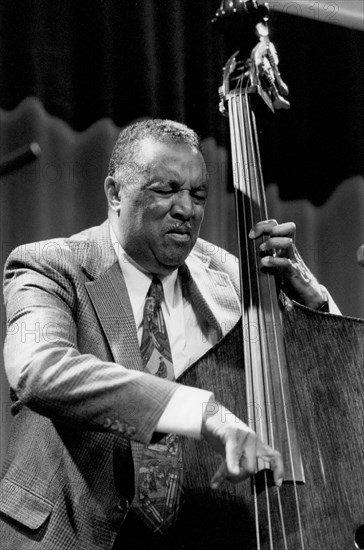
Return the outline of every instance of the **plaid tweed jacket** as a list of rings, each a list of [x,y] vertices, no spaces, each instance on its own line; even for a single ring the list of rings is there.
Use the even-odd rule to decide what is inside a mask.
[[[134,470],[132,446],[149,442],[162,412],[177,387],[175,383],[146,374],[137,377],[135,373],[142,368],[136,328],[127,291],[109,234],[109,221],[67,239],[56,239],[19,247],[9,256],[5,269],[4,291],[8,325],[4,353],[12,394],[14,419],[0,485],[0,535],[3,550],[106,550],[112,546],[134,494]],[[209,323],[224,337],[240,317],[238,266],[236,259],[218,247],[199,239],[181,271],[184,294]],[[13,364],[21,369],[20,379],[12,380]]]

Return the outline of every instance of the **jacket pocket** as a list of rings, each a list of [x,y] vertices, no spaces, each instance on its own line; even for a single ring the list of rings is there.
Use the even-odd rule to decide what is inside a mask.
[[[0,483],[0,511],[30,529],[35,530],[39,528],[48,518],[53,508],[53,503],[46,499],[26,489],[7,479],[3,479]]]

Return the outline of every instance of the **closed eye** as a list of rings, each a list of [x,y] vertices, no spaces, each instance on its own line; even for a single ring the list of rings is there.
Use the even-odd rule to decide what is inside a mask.
[[[159,183],[152,185],[149,189],[155,193],[159,195],[163,195],[167,196],[181,192],[188,191],[185,189],[181,189],[181,184],[175,181],[171,181],[165,184]],[[200,188],[193,188],[189,191],[192,198],[200,203],[206,202],[207,196],[207,191],[205,187]]]
[[[173,193],[174,192],[170,189],[152,189],[155,193],[159,194],[166,195]]]
[[[161,183],[161,182],[151,186],[150,189],[154,192],[158,194],[167,195],[178,192],[180,188],[180,186],[177,182],[171,181],[165,183]]]
[[[192,197],[202,202],[206,201],[207,197],[207,192],[204,190],[196,190],[191,192]]]

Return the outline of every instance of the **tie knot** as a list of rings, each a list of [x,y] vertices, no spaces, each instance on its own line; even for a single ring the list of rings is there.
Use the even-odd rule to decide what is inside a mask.
[[[157,276],[153,276],[153,277],[148,293],[148,297],[153,297],[155,301],[159,304],[160,304],[163,299],[164,294],[163,292],[163,288],[162,284],[160,280]]]

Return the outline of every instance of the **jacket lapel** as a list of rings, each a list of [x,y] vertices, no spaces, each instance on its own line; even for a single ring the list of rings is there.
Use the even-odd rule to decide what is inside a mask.
[[[90,237],[92,249],[101,253],[87,254],[83,263],[83,269],[91,280],[85,283],[86,290],[91,300],[111,350],[115,362],[133,370],[142,370],[142,365],[138,341],[137,332],[129,297],[123,276],[111,241],[108,222],[104,222]]]
[[[137,335],[137,331],[129,298],[124,279],[119,266],[118,261],[101,276],[96,280],[85,284],[87,291],[93,304],[109,345],[115,361],[130,369],[142,370],[142,365]]]
[[[182,283],[184,291],[186,297],[190,296],[191,303],[194,304],[195,309],[201,313],[205,320],[217,330],[220,337],[224,336],[235,326],[241,315],[240,303],[229,277],[226,273],[211,269],[204,263],[190,256],[181,270]]]

